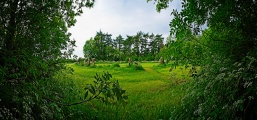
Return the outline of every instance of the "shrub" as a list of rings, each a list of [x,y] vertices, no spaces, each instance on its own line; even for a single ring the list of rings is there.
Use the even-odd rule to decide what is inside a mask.
[[[140,65],[133,65],[133,69],[136,70],[146,70]]]
[[[119,67],[121,66],[117,63],[115,63],[111,65],[113,66],[111,67]]]
[[[61,98],[65,93],[63,92],[69,92],[65,90],[64,89],[64,85],[60,85],[62,84],[57,81],[53,80],[40,80],[29,83],[30,82],[27,82],[20,84],[12,85],[8,83],[1,84],[0,88],[1,94],[1,96],[6,96],[3,98],[1,98],[1,105],[0,105],[2,109],[0,109],[0,119],[63,119],[65,115],[64,113],[63,115],[62,107],[58,104],[52,101],[59,101]],[[10,88],[11,86],[15,87],[11,90]]]
[[[256,102],[256,91],[257,84],[255,83],[257,70],[256,71],[255,65],[257,64],[257,60],[253,57],[249,57],[244,60],[247,62],[242,62],[231,64],[227,62],[229,60],[223,60],[213,59],[214,61],[212,65],[201,68],[201,71],[194,81],[190,83],[188,88],[186,94],[182,100],[183,101],[180,105],[176,106],[172,114],[171,118],[176,119],[183,119],[190,118],[195,119],[199,118],[206,119],[243,119],[242,114],[246,114],[243,118],[252,119],[256,117],[256,104],[253,102]],[[241,89],[247,92],[240,92]],[[225,63],[228,66],[224,66]],[[247,107],[251,105],[253,107]],[[223,64],[216,64],[221,63]]]
[[[97,65],[97,68],[103,68],[103,66],[101,65]]]
[[[98,66],[96,65],[91,65],[87,67],[91,68],[96,68]]]
[[[140,70],[144,71],[145,69],[140,65],[128,65],[125,67],[130,68],[134,70]]]
[[[167,64],[163,63],[164,64],[158,64],[157,67],[163,68],[167,67]]]

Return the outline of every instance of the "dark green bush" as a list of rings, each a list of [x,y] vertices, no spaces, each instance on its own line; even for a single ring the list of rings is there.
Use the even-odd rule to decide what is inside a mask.
[[[62,106],[52,101],[57,101],[59,102],[65,93],[63,92],[69,92],[63,89],[66,87],[60,83],[54,80],[40,80],[32,83],[26,82],[25,82],[21,84],[16,84],[4,83],[0,85],[1,96],[6,96],[3,98],[1,98],[1,103],[0,103],[3,109],[0,109],[0,119],[63,119],[66,115],[63,113]]]
[[[146,70],[140,65],[134,65],[133,68],[135,70]]]
[[[96,68],[98,66],[96,65],[91,65],[87,67],[91,68]]]
[[[111,67],[119,67],[121,66],[117,63],[115,63],[111,65],[113,66]]]
[[[134,70],[140,70],[144,71],[145,69],[140,65],[128,65],[125,67],[130,68]]]
[[[257,94],[256,96],[257,88],[256,80],[257,70],[253,67],[257,65],[257,60],[252,57],[246,57],[245,62],[235,63],[228,66],[224,66],[225,64],[228,65],[228,60],[221,60],[213,58],[213,65],[201,68],[201,72],[197,78],[189,84],[186,94],[182,100],[183,102],[173,110],[171,118],[176,119],[185,119],[189,118],[194,119],[200,118],[205,119],[211,118],[212,119],[243,119],[241,118],[254,119],[257,115],[255,105]],[[245,114],[244,118],[241,114]],[[222,64],[216,64],[220,62]],[[244,91],[246,92],[239,92]]]
[[[155,68],[166,68],[167,66],[167,64],[163,63],[165,64],[160,64],[152,66]]]
[[[97,68],[103,68],[103,66],[101,65],[97,65]]]

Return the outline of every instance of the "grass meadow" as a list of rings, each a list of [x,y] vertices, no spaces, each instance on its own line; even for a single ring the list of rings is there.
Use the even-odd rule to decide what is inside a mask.
[[[170,72],[170,65],[161,66],[156,62],[149,62],[139,63],[143,66],[144,70],[135,70],[126,67],[128,63],[119,63],[120,67],[112,66],[116,63],[107,62],[105,63],[97,63],[95,67],[89,67],[73,64],[68,64],[69,67],[73,68],[74,72],[70,77],[64,81],[71,82],[75,86],[69,94],[79,94],[83,95],[83,89],[85,85],[93,82],[95,73],[102,73],[103,71],[107,71],[113,75],[112,80],[118,80],[122,88],[125,89],[127,94],[129,98],[126,104],[118,103],[114,105],[107,105],[103,103],[99,100],[95,100],[85,103],[67,108],[74,111],[71,115],[73,119],[101,119],[108,120],[106,119],[117,120],[138,120],[143,119],[147,120],[154,119],[169,119],[170,115],[175,105],[180,104],[180,98],[184,95],[187,84],[190,79],[187,74],[189,70],[182,67],[178,67]],[[80,100],[78,96],[73,98],[70,98],[69,102],[75,102]]]

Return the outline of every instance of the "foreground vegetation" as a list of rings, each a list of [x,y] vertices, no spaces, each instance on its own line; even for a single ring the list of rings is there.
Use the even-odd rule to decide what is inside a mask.
[[[176,63],[187,65],[188,64],[201,67],[201,71],[198,72],[182,100],[183,100],[182,104],[175,108],[175,112],[171,114],[173,119],[257,119],[257,81],[257,53],[257,25],[254,21],[257,17],[256,13],[257,11],[257,5],[256,1],[218,0],[201,0],[197,1],[187,0],[182,0],[182,11],[176,10],[173,11],[174,19],[170,22],[171,33],[176,39],[169,44],[163,53],[171,53]],[[162,9],[167,8],[169,4],[169,0],[159,1],[155,0],[157,3],[156,7],[159,12]],[[208,28],[204,28],[206,24]]]

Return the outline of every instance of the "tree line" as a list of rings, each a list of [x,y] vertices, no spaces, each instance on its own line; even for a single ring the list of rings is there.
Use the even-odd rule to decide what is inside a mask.
[[[129,59],[130,58],[134,60],[142,61],[143,60],[148,61],[157,60],[161,57],[158,54],[160,51],[164,46],[164,36],[163,38],[161,34],[153,34],[145,33],[141,31],[137,32],[136,35],[127,35],[125,39],[120,35],[119,35],[113,39],[111,34],[105,33],[100,30],[100,31],[96,33],[95,37],[91,38],[85,42],[83,49],[84,57],[87,58],[94,58],[98,60],[111,61],[124,61]]]

